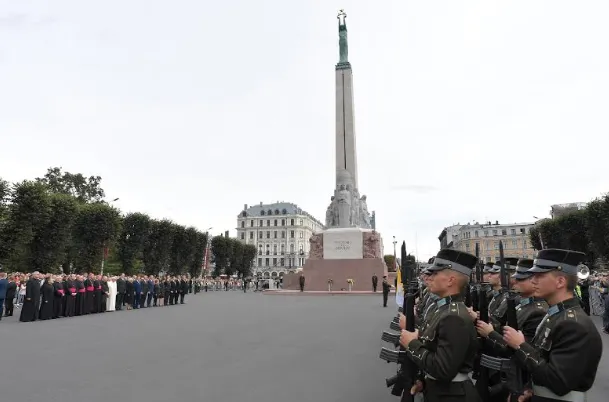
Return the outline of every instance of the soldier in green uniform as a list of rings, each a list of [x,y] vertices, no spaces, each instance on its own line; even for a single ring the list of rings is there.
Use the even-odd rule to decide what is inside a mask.
[[[528,343],[522,331],[517,331],[507,325],[504,329],[504,340],[515,352],[515,356],[531,375],[531,390],[526,392],[522,400],[530,398],[530,402],[547,402],[560,401],[583,402],[587,400],[586,393],[593,385],[602,353],[602,341],[597,328],[581,307],[573,293],[578,279],[579,266],[585,260],[585,254],[575,251],[555,249],[547,249],[539,251],[533,266],[528,272],[534,274],[531,280],[535,290],[535,295],[544,298],[549,306],[548,311],[536,331],[534,338]]]
[[[423,377],[411,388],[411,393],[423,392],[426,402],[478,402],[479,397],[469,376],[472,369],[478,344],[474,325],[463,302],[463,294],[469,283],[470,274],[477,262],[476,256],[453,249],[443,249],[438,254],[430,268],[429,291],[439,296],[433,316],[426,320],[421,328],[412,332],[402,330],[399,342],[405,347],[408,357],[423,371]]]

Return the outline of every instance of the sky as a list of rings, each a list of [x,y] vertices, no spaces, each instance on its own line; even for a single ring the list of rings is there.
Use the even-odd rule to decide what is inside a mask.
[[[218,234],[230,229],[233,236],[242,205],[284,201],[293,202],[322,221],[335,185],[335,65],[338,60],[337,11],[345,8],[349,33],[349,58],[353,68],[359,184],[360,193],[366,194],[388,253],[392,252],[392,237],[406,241],[408,251],[425,260],[439,251],[438,235],[445,226],[475,221],[526,222],[549,215],[551,204],[588,201],[608,191],[609,93],[609,1],[545,0],[397,1],[333,0],[284,1],[136,0],[124,1],[36,0],[0,0],[0,177],[13,182],[43,176],[48,167],[59,166],[70,172],[101,176],[107,198],[125,213],[139,211]]]

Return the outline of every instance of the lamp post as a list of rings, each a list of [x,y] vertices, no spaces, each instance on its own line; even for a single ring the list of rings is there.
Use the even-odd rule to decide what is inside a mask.
[[[396,272],[397,270],[397,262],[396,251],[396,247],[397,241],[395,236],[393,236],[393,240],[394,254],[394,268]]]
[[[545,249],[544,242],[543,244],[543,239],[541,233],[541,231],[538,231],[538,235],[542,249]],[[532,217],[537,220],[536,223],[535,221],[535,226],[537,226],[537,221],[539,220],[539,218],[535,216]],[[524,239],[523,240],[524,242]]]
[[[206,242],[204,258],[203,266],[201,272],[201,277],[202,277],[206,276],[208,267],[209,260],[209,256],[211,245],[211,240],[209,235],[209,231],[214,227],[210,227],[205,230],[206,238]]]

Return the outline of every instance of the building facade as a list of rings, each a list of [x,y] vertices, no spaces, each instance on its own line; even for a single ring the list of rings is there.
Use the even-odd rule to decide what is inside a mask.
[[[440,233],[439,239],[441,248],[452,248],[474,254],[478,243],[480,259],[486,262],[493,262],[499,260],[499,241],[503,241],[504,253],[504,257],[529,258],[534,259],[536,252],[532,247],[529,236],[530,231],[535,223],[525,223],[503,224],[487,222],[483,224],[478,223],[462,225],[458,224],[446,228]]]
[[[243,210],[239,213],[237,221],[237,237],[242,243],[254,245],[259,253],[254,261],[253,274],[268,278],[278,277],[290,271],[302,269],[309,254],[309,239],[315,233],[324,229],[323,223],[293,203],[283,202],[268,204],[261,203],[255,206],[244,205]]]

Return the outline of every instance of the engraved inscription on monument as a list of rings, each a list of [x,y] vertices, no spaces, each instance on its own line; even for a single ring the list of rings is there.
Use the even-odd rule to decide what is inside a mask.
[[[323,255],[324,259],[362,259],[363,255],[363,240],[362,233],[359,229],[355,228],[354,229],[340,230],[329,230],[324,232],[323,247]]]

